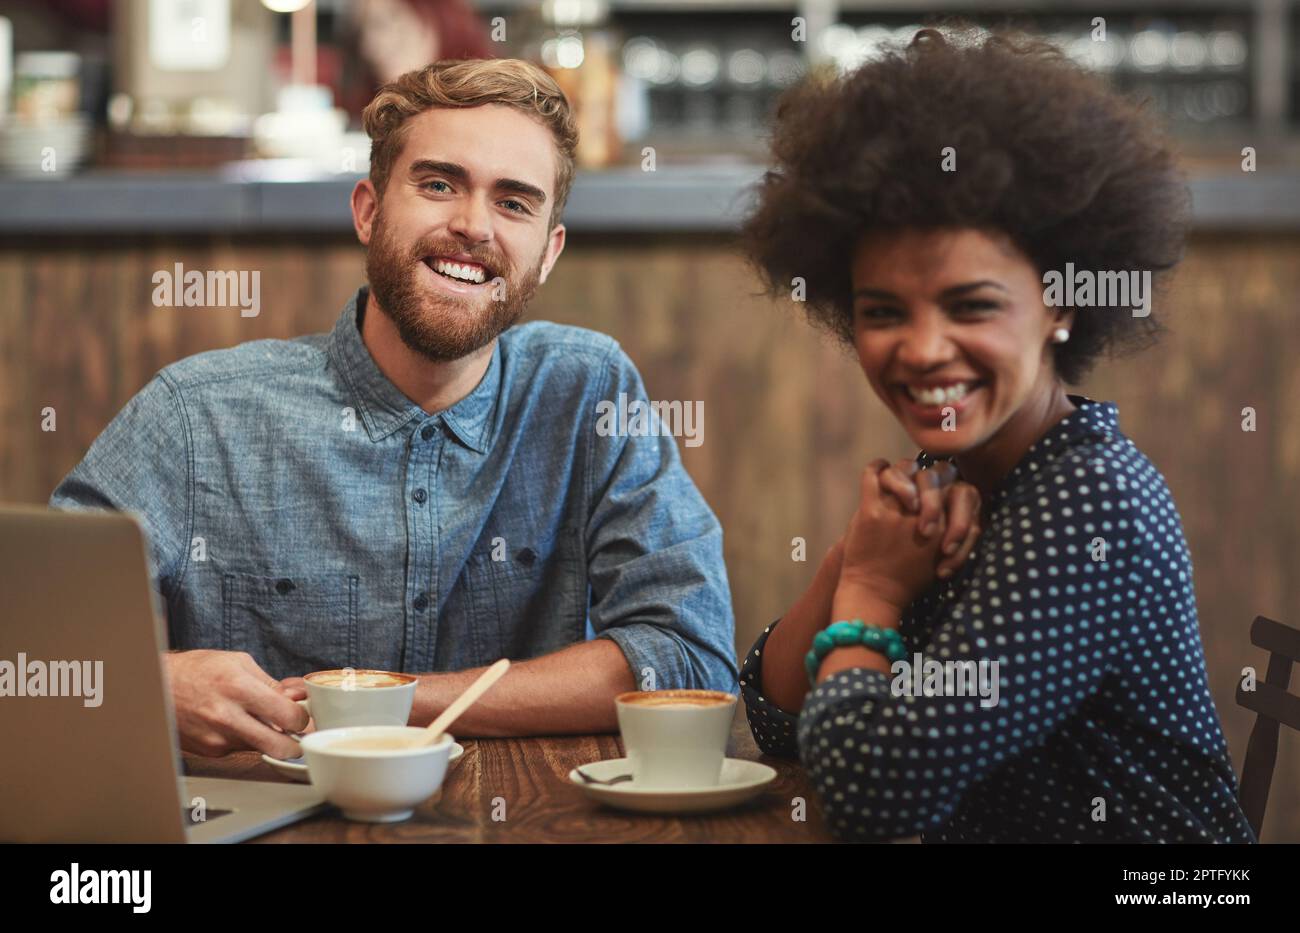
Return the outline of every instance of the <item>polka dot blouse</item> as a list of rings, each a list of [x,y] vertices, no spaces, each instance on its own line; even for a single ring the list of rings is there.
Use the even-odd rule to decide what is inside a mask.
[[[1116,406],[1070,395],[1077,408],[1036,442],[994,493],[979,544],[959,572],[929,589],[904,612],[899,629],[909,653],[920,652],[924,662],[998,662],[998,694],[946,689],[941,696],[897,689],[902,678],[863,667],[840,672],[811,690],[799,717],[784,712],[760,694],[763,647],[772,625],[760,636],[742,667],[740,680],[751,728],[764,753],[800,756],[816,787],[829,827],[841,838],[869,840],[921,835],[925,842],[1253,842],[1253,834],[1236,801],[1236,780],[1208,686],[1188,553],[1179,517],[1162,475],[1120,431]]]

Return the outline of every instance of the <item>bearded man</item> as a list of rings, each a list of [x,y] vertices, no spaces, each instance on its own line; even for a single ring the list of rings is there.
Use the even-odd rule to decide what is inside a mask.
[[[588,330],[542,322],[518,323],[536,289],[546,281],[566,243],[561,214],[574,178],[575,122],[560,88],[538,67],[513,59],[437,63],[384,85],[363,114],[372,145],[370,172],[351,192],[354,227],[367,252],[367,281],[346,304],[331,333],[251,342],[168,365],[126,405],[52,495],[55,508],[113,508],[135,513],[146,531],[156,591],[166,614],[170,650],[163,656],[183,749],[210,756],[250,748],[284,759],[300,753],[288,734],[309,728],[302,675],[331,668],[418,673],[411,724],[427,725],[490,663],[505,656],[519,663],[456,723],[458,735],[596,733],[616,728],[614,696],[632,689],[736,689],[734,623],[718,522],[681,464],[674,439],[660,433],[617,437],[596,429],[600,403],[646,396],[639,373],[614,340]]]

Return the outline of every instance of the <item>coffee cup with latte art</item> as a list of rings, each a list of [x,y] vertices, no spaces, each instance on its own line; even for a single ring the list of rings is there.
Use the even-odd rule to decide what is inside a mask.
[[[737,702],[736,695],[710,690],[663,690],[622,693],[615,700],[620,730],[636,788],[681,789],[714,787],[718,785]]]
[[[304,678],[308,694],[307,700],[301,701],[311,714],[318,730],[357,726],[406,726],[412,708],[417,681],[415,675],[375,670],[346,668],[311,673]]]

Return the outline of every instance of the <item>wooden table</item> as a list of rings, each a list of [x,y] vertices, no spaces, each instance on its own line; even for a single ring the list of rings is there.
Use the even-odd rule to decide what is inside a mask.
[[[465,755],[452,764],[441,792],[419,807],[412,819],[396,824],[367,824],[345,820],[335,809],[257,838],[257,842],[579,843],[608,842],[698,843],[794,843],[834,841],[825,828],[809,781],[798,761],[761,756],[740,712],[728,745],[728,756],[765,762],[779,774],[760,797],[738,808],[693,816],[661,816],[613,810],[592,802],[566,778],[572,767],[624,755],[620,739],[613,734],[515,739],[465,739]],[[184,756],[187,775],[272,781],[287,781],[251,751],[214,759]],[[795,821],[792,799],[803,797],[806,821]],[[493,819],[503,808],[505,820]]]

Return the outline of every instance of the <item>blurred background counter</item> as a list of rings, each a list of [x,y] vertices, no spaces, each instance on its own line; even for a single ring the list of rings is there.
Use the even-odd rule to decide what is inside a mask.
[[[289,232],[347,236],[353,231],[348,196],[360,175],[305,176],[299,181],[255,180],[246,169],[219,174],[89,172],[49,184],[0,178],[0,235],[149,234],[226,234]],[[694,165],[659,167],[652,173],[636,168],[579,171],[563,221],[571,233],[686,233],[735,231],[752,202],[752,189],[764,170],[759,165]],[[1300,231],[1300,171],[1201,173],[1190,177],[1196,230]],[[277,169],[282,178],[288,167],[281,164]]]
[[[844,71],[879,54],[884,45],[908,42],[924,22],[954,12],[981,26],[1014,25],[1051,38],[1071,57],[1157,109],[1184,142],[1189,163],[1236,169],[1242,146],[1253,147],[1261,172],[1300,167],[1297,144],[1300,133],[1300,26],[1290,0],[1166,0],[1155,8],[1136,0],[954,0],[941,4],[903,0],[114,0],[0,0],[0,173],[47,179],[89,168],[157,171],[250,171],[259,175],[365,173],[369,143],[360,129],[360,112],[382,83],[437,58],[520,56],[543,64],[570,97],[581,128],[578,162],[586,169],[763,162],[769,116],[780,94],[811,71]]]

